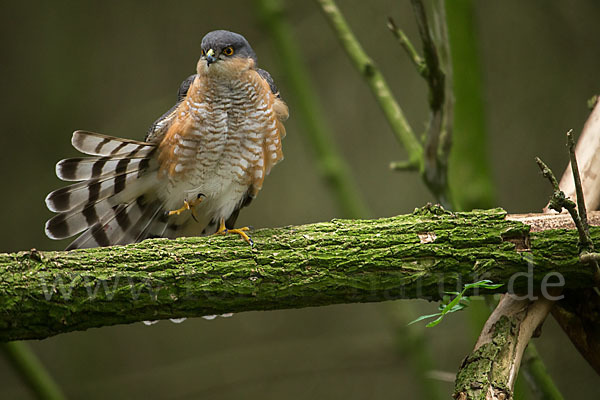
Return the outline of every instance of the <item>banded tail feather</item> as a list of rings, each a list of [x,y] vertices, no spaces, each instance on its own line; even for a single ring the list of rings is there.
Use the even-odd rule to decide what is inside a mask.
[[[129,158],[140,157],[146,157],[155,150],[156,145],[152,143],[138,141],[127,139],[123,139],[92,132],[78,130],[73,133],[72,144],[77,150],[85,154],[99,156],[108,156],[112,157],[119,156],[124,156]]]
[[[74,158],[58,161],[56,168],[56,174],[61,180],[78,182],[52,192],[46,198],[47,207],[58,214],[47,221],[45,229],[47,236],[53,239],[63,239],[82,233],[67,249],[84,248],[132,243],[153,236],[160,236],[169,228],[171,223],[165,214],[162,202],[156,199],[158,166],[156,158],[156,144],[123,139],[84,131],[76,131],[73,135],[72,144],[77,150],[95,157]]]
[[[61,180],[68,181],[84,181],[122,173],[127,173],[140,170],[143,171],[149,168],[150,159],[146,157],[142,158],[125,157],[121,158],[117,157],[104,157],[71,158],[59,161],[56,166],[56,174]]]
[[[81,211],[86,205],[94,204],[109,197],[116,196],[126,189],[130,191],[134,188],[129,186],[133,182],[142,177],[144,172],[149,169],[141,170],[137,169],[132,171],[118,173],[115,171],[113,175],[89,179],[51,192],[46,198],[46,204],[49,209],[54,212],[65,212],[73,210],[77,210]],[[128,195],[125,192],[122,197]]]
[[[151,222],[151,217],[158,214],[162,211],[162,204],[157,200],[149,201],[142,195],[127,203],[115,206],[86,231],[67,247],[67,250],[102,246],[117,245],[122,245],[135,242],[144,239],[141,235],[147,224]]]

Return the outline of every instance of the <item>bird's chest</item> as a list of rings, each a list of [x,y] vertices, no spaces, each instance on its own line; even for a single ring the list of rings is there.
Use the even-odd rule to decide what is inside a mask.
[[[222,207],[231,208],[245,195],[255,176],[264,173],[263,148],[265,134],[272,128],[272,119],[265,100],[251,82],[234,81],[226,83],[220,82],[207,82],[186,98],[182,106],[168,145],[160,151],[169,155],[166,165],[167,191],[171,200],[176,203],[193,198],[201,193],[204,197],[206,206],[215,209]]]

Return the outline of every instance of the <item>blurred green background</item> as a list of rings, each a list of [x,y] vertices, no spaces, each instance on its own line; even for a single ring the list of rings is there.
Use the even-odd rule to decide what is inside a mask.
[[[5,190],[0,207],[2,251],[63,249],[67,243],[51,241],[44,236],[43,224],[51,215],[42,201],[47,193],[61,185],[53,171],[57,160],[78,155],[70,145],[71,132],[78,128],[141,140],[150,124],[173,104],[179,83],[194,71],[203,34],[214,29],[228,29],[244,34],[257,52],[260,65],[271,72],[290,108],[283,162],[273,170],[257,200],[242,213],[239,223],[257,228],[328,220],[341,215],[319,174],[312,153],[294,113],[294,94],[287,90],[272,42],[259,20],[253,1],[103,2],[38,1],[0,3],[2,150],[0,161]],[[344,305],[311,309],[245,313],[209,321],[197,318],[178,325],[163,321],[151,327],[137,324],[70,333],[30,344],[70,398],[266,399],[422,397],[411,365],[399,349],[402,301],[380,304]],[[541,156],[560,175],[567,162],[564,134],[571,127],[578,133],[587,116],[586,100],[599,91],[600,40],[597,34],[600,1],[590,0],[573,2],[505,0],[501,2],[475,2],[484,79],[489,148],[499,205],[513,213],[540,211],[550,194],[547,182],[540,175],[532,157]],[[387,163],[405,157],[364,82],[358,76],[314,2],[286,1],[286,17],[292,26],[338,145],[374,217],[406,213],[433,199],[416,174],[390,172]],[[391,15],[415,42],[419,42],[409,1],[341,0],[337,2],[364,47],[381,68],[415,130],[421,130],[427,118],[426,86],[384,24]],[[600,381],[550,318],[536,344],[563,394],[570,399],[589,398],[598,394]],[[475,342],[467,315],[461,312],[446,319],[439,327],[422,331],[431,348],[437,370],[454,373]],[[0,398],[32,398],[9,364],[0,356]],[[437,305],[414,301],[417,312],[432,313]],[[444,392],[451,393],[452,383],[441,383]]]

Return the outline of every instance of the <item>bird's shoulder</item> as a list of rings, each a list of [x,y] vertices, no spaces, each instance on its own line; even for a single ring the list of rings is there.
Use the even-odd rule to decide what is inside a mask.
[[[280,121],[284,121],[288,119],[289,113],[288,108],[280,93],[278,88],[269,72],[265,70],[260,68],[256,68],[256,72],[268,85],[271,92],[275,98],[273,104],[273,108],[277,117]]]
[[[175,118],[178,107],[186,97],[190,87],[197,77],[197,74],[193,74],[186,78],[180,85],[178,90],[176,103],[153,123],[147,132],[145,139],[146,142],[158,142],[162,139],[173,123]]]
[[[265,80],[268,84],[270,89],[273,94],[280,98],[281,97],[278,88],[269,72],[263,69],[257,67],[256,71],[261,78]]]

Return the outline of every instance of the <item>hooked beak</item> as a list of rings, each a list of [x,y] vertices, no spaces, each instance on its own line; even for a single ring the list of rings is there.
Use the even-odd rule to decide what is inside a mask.
[[[207,66],[208,66],[218,60],[214,57],[214,55],[215,53],[213,49],[209,49],[206,53],[206,58]]]

